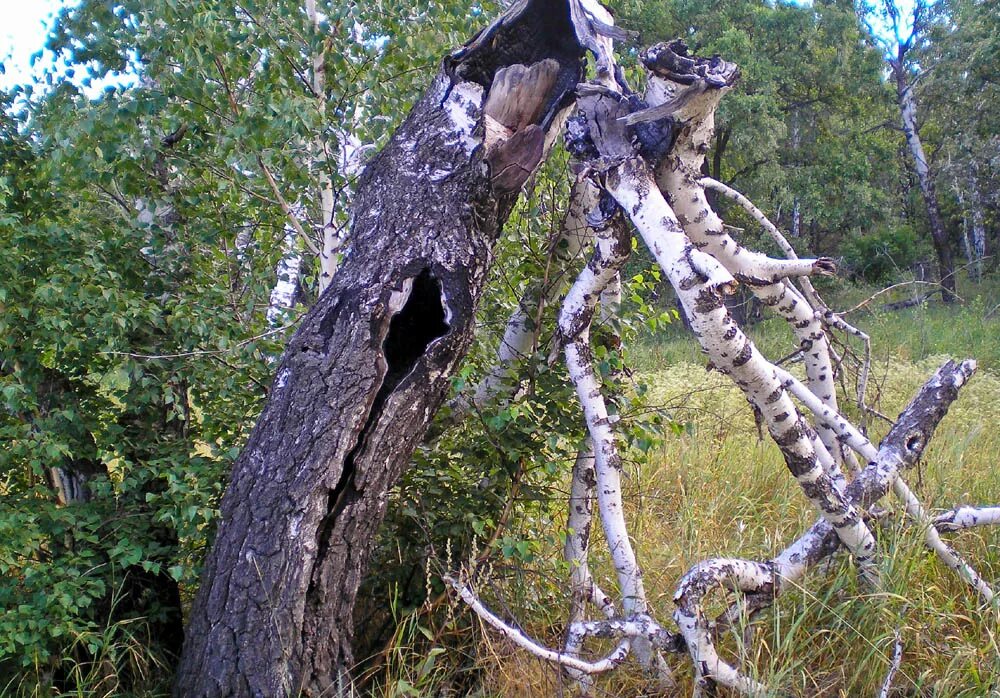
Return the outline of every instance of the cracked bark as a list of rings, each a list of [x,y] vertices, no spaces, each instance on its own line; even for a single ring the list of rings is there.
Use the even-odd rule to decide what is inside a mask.
[[[555,74],[547,92],[521,83],[517,98],[539,101],[528,141],[558,125],[582,71],[581,27],[571,23],[573,0],[521,0],[466,46],[448,56],[431,87],[360,180],[353,210],[352,249],[327,290],[303,320],[287,348],[263,413],[235,466],[222,506],[220,525],[191,614],[174,694],[181,696],[337,694],[349,689],[353,601],[365,570],[375,530],[383,518],[389,489],[401,474],[450,386],[449,378],[471,343],[474,319],[496,235],[541,151],[522,148],[525,138],[500,138],[484,144],[487,102],[504,102],[492,87],[495,74],[507,66],[554,60]],[[516,141],[515,159],[523,172],[493,178],[487,163]]]

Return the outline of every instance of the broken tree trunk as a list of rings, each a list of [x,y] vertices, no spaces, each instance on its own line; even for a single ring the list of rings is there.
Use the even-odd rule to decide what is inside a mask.
[[[219,528],[191,614],[175,691],[178,696],[341,694],[349,681],[353,605],[390,489],[405,468],[449,388],[451,375],[471,343],[475,315],[495,239],[521,187],[541,158],[545,134],[559,127],[583,71],[583,46],[594,42],[591,22],[576,0],[521,0],[466,46],[449,56],[427,93],[361,178],[354,204],[351,251],[325,293],[306,316],[287,347],[264,411],[236,465],[222,505]]]

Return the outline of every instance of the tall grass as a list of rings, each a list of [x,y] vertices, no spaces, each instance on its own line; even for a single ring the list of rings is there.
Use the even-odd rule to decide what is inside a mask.
[[[885,587],[876,593],[858,586],[850,561],[841,556],[829,567],[813,571],[751,625],[749,644],[736,634],[724,643],[729,657],[738,658],[745,669],[778,692],[820,696],[876,695],[886,674],[898,632],[904,647],[903,663],[894,683],[898,695],[983,696],[1000,689],[1000,650],[997,643],[998,608],[983,608],[974,594],[924,548],[919,531],[904,524],[895,505],[887,499],[882,504],[895,513],[878,532]],[[671,598],[678,578],[699,559],[722,556],[770,559],[816,518],[770,440],[757,440],[751,410],[727,380],[694,364],[684,363],[648,372],[657,399],[686,427],[629,476],[628,503],[631,529],[655,614],[668,622],[673,609]],[[909,480],[929,507],[946,508],[963,503],[1000,501],[1000,468],[996,467],[1000,433],[994,426],[1000,413],[1000,375],[986,369],[973,379],[940,427],[919,471]],[[484,696],[546,696],[568,687],[558,673],[485,631],[480,644]],[[525,592],[523,577],[518,585],[500,583],[490,595],[496,603],[506,603],[534,636],[558,645],[563,619],[551,603],[560,597],[552,581],[533,579],[535,600]],[[895,414],[939,363],[936,357],[916,362],[896,361],[885,368],[883,409]],[[950,536],[986,578],[1000,582],[1000,531],[984,530]],[[605,695],[640,695],[648,689],[639,673],[627,671],[598,680],[598,690]],[[596,534],[595,563],[599,576],[613,589],[613,572]],[[674,658],[684,694],[691,690],[686,658]]]
[[[891,512],[878,532],[885,586],[877,592],[858,585],[851,562],[842,555],[810,574],[753,623],[724,641],[725,654],[779,694],[830,696],[877,695],[889,666],[897,633],[905,651],[892,696],[1000,696],[999,604],[984,608],[974,593],[924,548],[920,531],[904,522],[899,507],[887,498],[881,504]],[[641,376],[651,384],[651,398],[681,426],[643,464],[633,464],[628,477],[627,505],[632,534],[655,615],[669,624],[676,581],[691,565],[706,558],[723,556],[768,559],[792,541],[816,518],[771,441],[758,438],[751,409],[726,377],[705,370],[705,360],[679,326],[642,344],[636,362]],[[881,412],[894,417],[947,355],[978,358],[981,368],[940,426],[921,466],[907,480],[929,508],[949,508],[963,503],[1000,503],[1000,318],[983,318],[998,301],[994,284],[966,290],[966,303],[953,309],[932,303],[904,310],[861,312],[852,319],[873,337],[874,379]],[[533,576],[524,572],[483,591],[489,601],[519,620],[534,637],[556,646],[561,642],[565,596],[558,574],[559,550],[553,548]],[[571,690],[558,671],[516,649],[486,630],[479,637],[482,696],[550,696]],[[987,529],[948,536],[986,579],[1000,584],[1000,531]],[[598,694],[617,696],[644,695],[650,688],[639,671],[627,669],[598,680]],[[788,355],[790,338],[782,322],[768,319],[751,329],[752,337],[770,357]],[[598,532],[594,532],[595,571],[612,592],[615,578]],[[865,290],[833,289],[842,309],[864,300]],[[673,658],[683,695],[691,691],[687,658]],[[882,436],[888,425],[874,424],[872,437]]]

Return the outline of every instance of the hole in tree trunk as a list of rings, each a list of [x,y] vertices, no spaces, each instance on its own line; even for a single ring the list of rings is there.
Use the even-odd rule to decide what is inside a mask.
[[[388,332],[383,344],[383,350],[387,365],[387,372],[383,384],[383,391],[388,394],[408,375],[431,342],[447,333],[449,327],[442,299],[442,289],[439,280],[425,268],[413,281],[410,294],[405,304],[391,320]]]

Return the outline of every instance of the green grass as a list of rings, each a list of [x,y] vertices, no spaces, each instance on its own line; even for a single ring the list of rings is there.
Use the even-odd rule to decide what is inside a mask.
[[[839,557],[832,570],[815,570],[754,623],[749,646],[732,637],[726,644],[727,657],[739,657],[744,668],[773,689],[800,695],[831,696],[877,695],[887,669],[898,630],[904,646],[904,661],[895,682],[899,695],[982,696],[999,689],[1000,655],[997,644],[998,609],[981,608],[974,593],[924,549],[919,532],[894,517],[879,534],[885,588],[876,593],[858,586],[850,561]],[[751,413],[741,395],[722,377],[695,364],[683,363],[647,373],[656,400],[688,426],[629,476],[628,516],[655,615],[669,625],[675,583],[690,566],[704,558],[726,556],[768,559],[792,541],[815,517],[770,441],[757,441]],[[994,427],[1000,412],[1000,375],[986,369],[973,379],[940,427],[919,472],[909,474],[910,483],[930,508],[1000,501],[1000,468],[996,468],[1000,434]],[[485,695],[554,695],[561,686],[559,674],[487,632],[482,635],[480,665],[485,674]],[[528,593],[521,585],[501,585],[495,603],[506,602],[532,635],[557,645],[561,626],[557,581],[551,578]],[[939,363],[932,357],[916,363],[897,361],[886,369],[881,407],[894,415]],[[984,530],[949,536],[987,579],[1000,582],[1000,531]],[[641,675],[625,668],[616,676],[599,679],[598,689],[606,695],[638,695],[645,689]],[[613,575],[605,553],[596,553],[596,568],[607,587],[613,588]],[[685,695],[691,689],[687,658],[672,657]]]
[[[885,304],[925,293],[928,287],[921,285],[907,286],[878,297],[871,303],[848,315],[846,319],[871,337],[874,358],[884,360],[890,358],[916,361],[934,355],[948,355],[957,358],[976,358],[983,368],[1000,369],[1000,275],[993,275],[978,285],[964,280],[958,288],[963,302],[950,307],[934,299],[918,306],[895,311],[881,309]],[[632,352],[633,361],[640,370],[652,370],[682,362],[705,363],[706,359],[681,323],[677,322],[658,335],[643,337]],[[786,356],[796,348],[786,322],[769,314],[764,320],[751,326],[747,332],[766,356],[776,358]],[[859,287],[834,280],[825,280],[819,289],[830,306],[837,311],[848,310],[860,304],[877,292],[879,288]]]

